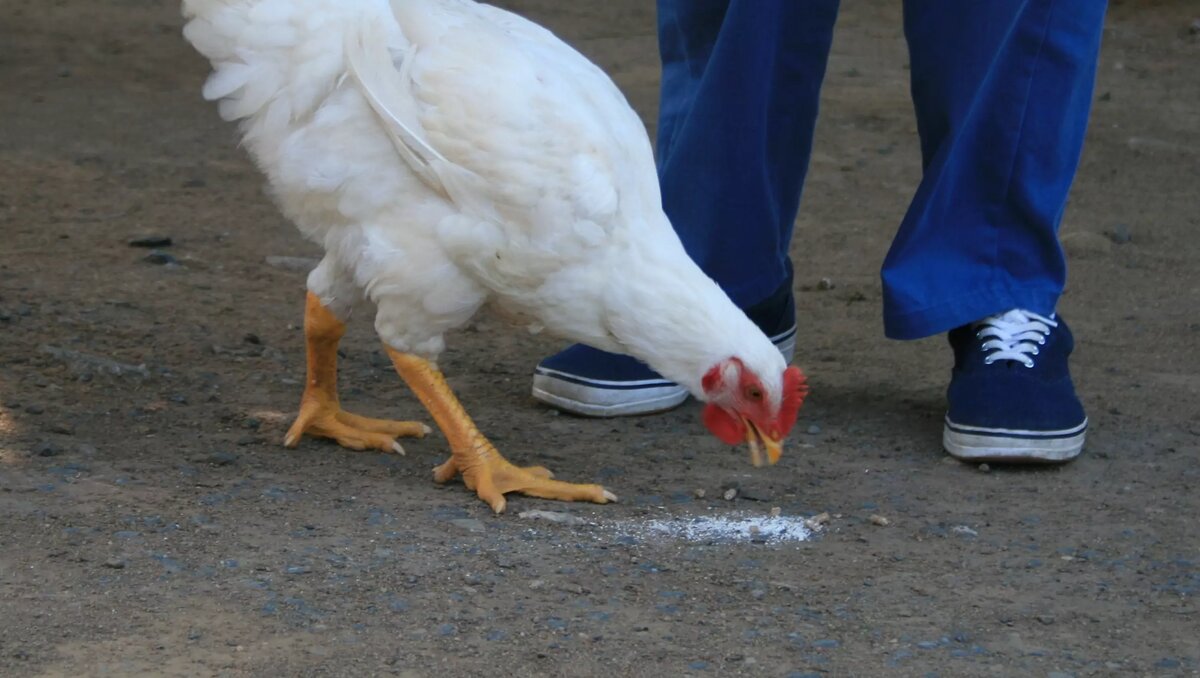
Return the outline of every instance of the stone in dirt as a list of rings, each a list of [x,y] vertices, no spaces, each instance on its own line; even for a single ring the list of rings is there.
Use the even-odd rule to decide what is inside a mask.
[[[1117,224],[1105,233],[1114,244],[1121,245],[1131,242],[1132,235],[1128,226],[1124,224]]]
[[[830,514],[827,512],[823,512],[809,518],[804,521],[807,527],[814,529],[819,527],[829,522],[830,518]]]
[[[158,235],[149,235],[132,239],[128,242],[129,246],[141,248],[154,249],[165,247],[169,247],[174,243],[170,237]]]
[[[159,250],[154,250],[142,259],[143,262],[155,265],[167,265],[178,264],[177,259],[172,255]]]
[[[42,457],[47,457],[56,456],[62,452],[62,448],[58,444],[51,441],[44,441],[35,446],[33,450],[34,455]]]
[[[517,515],[521,518],[546,520],[552,522],[568,525],[582,525],[587,524],[585,520],[577,516],[568,513],[543,510],[531,510],[521,512]]]

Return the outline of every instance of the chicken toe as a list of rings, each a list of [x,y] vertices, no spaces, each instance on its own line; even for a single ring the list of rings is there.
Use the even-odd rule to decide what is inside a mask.
[[[304,434],[333,439],[344,447],[355,450],[375,449],[386,452],[405,453],[396,439],[400,437],[422,437],[432,430],[421,422],[383,420],[355,415],[341,409],[337,393],[337,346],[345,330],[344,324],[323,305],[315,294],[308,292],[304,324],[306,345],[307,371],[306,384],[298,416],[286,434],[283,444],[290,448],[296,448]]]
[[[446,482],[461,474],[465,485],[472,490],[498,514],[506,507],[505,493],[516,492],[540,498],[567,501],[587,501],[602,504],[617,500],[615,495],[596,484],[576,484],[554,480],[552,471],[540,466],[518,467],[506,460],[478,429],[450,389],[440,371],[430,362],[412,354],[398,352],[388,347],[388,352],[398,372],[430,413],[450,444],[452,456],[434,469],[434,480],[439,483]]]

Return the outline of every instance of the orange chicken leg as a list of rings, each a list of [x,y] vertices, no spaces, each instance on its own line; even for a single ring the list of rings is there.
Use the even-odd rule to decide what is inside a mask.
[[[567,501],[588,501],[601,504],[618,500],[615,495],[596,484],[576,484],[552,480],[552,472],[542,467],[517,467],[504,458],[478,429],[449,387],[440,371],[434,364],[413,354],[403,353],[386,348],[398,372],[429,412],[448,440],[452,457],[434,469],[434,480],[443,484],[461,473],[466,486],[471,489],[497,513],[503,512],[506,504],[505,493],[516,492],[536,497]]]
[[[346,412],[341,409],[337,393],[337,346],[345,330],[344,324],[321,304],[317,296],[310,291],[307,296],[304,328],[306,341],[307,377],[299,413],[285,437],[285,446],[291,448],[296,446],[304,434],[334,439],[341,445],[354,450],[375,449],[403,454],[404,450],[396,441],[397,437],[422,437],[431,431],[429,427],[419,422],[393,421],[368,418]]]

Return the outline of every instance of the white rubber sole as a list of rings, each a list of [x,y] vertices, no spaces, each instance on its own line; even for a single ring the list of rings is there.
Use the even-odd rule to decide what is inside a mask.
[[[537,400],[560,410],[583,416],[602,418],[650,414],[672,409],[683,403],[689,396],[687,390],[677,384],[661,379],[648,380],[644,382],[619,382],[585,378],[540,367],[533,376],[532,396]],[[795,326],[771,339],[789,363],[795,353],[796,339]]]
[[[976,427],[957,424],[947,419],[944,429],[943,446],[949,454],[961,460],[975,462],[1028,463],[1064,463],[1077,457],[1082,452],[1086,436],[1087,420],[1075,427],[1056,431],[1035,431],[995,428]]]
[[[532,394],[535,399],[561,410],[584,416],[595,417],[613,417],[655,413],[671,409],[681,404],[688,398],[689,394],[683,387],[673,384],[650,388],[640,388],[632,391],[607,389],[569,382],[543,374],[534,374]]]

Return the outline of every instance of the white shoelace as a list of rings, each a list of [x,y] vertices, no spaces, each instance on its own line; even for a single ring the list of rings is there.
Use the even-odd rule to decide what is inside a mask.
[[[1040,346],[1044,344],[1052,328],[1059,326],[1053,314],[1048,318],[1022,309],[1014,309],[1004,313],[990,316],[976,323],[978,338],[983,339],[982,350],[990,352],[985,359],[985,363],[989,365],[1000,360],[1009,360],[1022,363],[1025,367],[1031,368],[1035,365],[1032,356],[1038,355]]]

